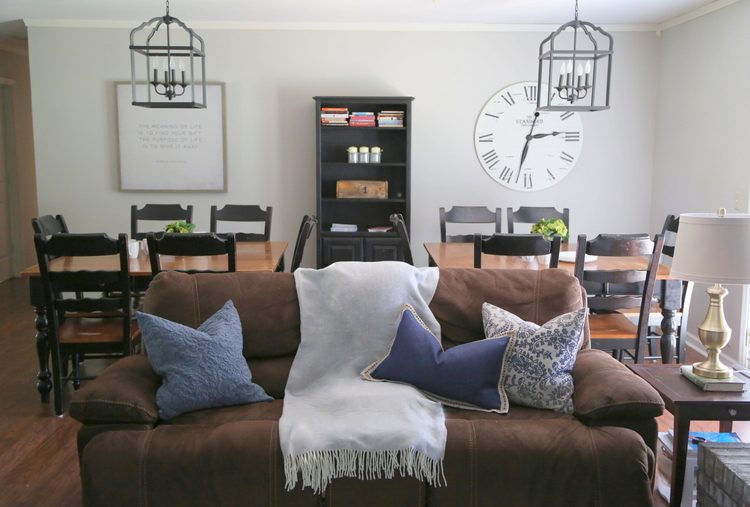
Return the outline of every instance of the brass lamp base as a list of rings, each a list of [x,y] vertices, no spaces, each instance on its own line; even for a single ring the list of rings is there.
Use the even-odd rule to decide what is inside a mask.
[[[701,342],[706,349],[708,356],[706,360],[693,364],[693,372],[697,375],[708,378],[717,379],[726,379],[732,377],[732,369],[723,364],[720,360],[721,349],[728,343],[731,337],[731,329],[725,320],[723,308],[723,300],[728,291],[718,283],[707,289],[710,300],[707,314],[699,329],[698,334]]]

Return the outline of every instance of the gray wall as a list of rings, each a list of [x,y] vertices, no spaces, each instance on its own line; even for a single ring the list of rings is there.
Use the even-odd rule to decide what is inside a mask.
[[[659,44],[655,32],[616,32],[612,110],[583,116],[585,143],[577,167],[563,182],[545,191],[525,193],[506,190],[488,177],[477,161],[473,144],[474,121],[486,100],[500,88],[518,81],[535,79],[538,44],[547,34],[539,32],[438,32],[197,30],[206,40],[208,78],[225,83],[228,189],[226,193],[138,193],[118,191],[118,160],[114,82],[129,80],[128,29],[30,27],[29,36],[40,213],[63,213],[74,230],[129,231],[129,205],[150,202],[194,203],[198,229],[207,229],[209,205],[216,203],[255,203],[274,206],[273,239],[294,240],[302,214],[314,211],[314,95],[413,95],[412,241],[417,264],[427,264],[422,242],[439,240],[438,207],[456,205],[485,205],[490,206],[549,205],[571,208],[572,234],[649,230]],[[310,247],[304,264],[313,265],[314,249]]]
[[[747,120],[750,115],[750,33],[746,28],[750,16],[750,0],[742,0],[729,6],[665,31],[659,44],[659,97],[656,113],[656,148],[654,157],[653,194],[651,217],[652,230],[658,230],[667,213],[710,212],[724,206],[731,212],[747,212],[750,183],[750,159],[747,155],[750,130]],[[734,358],[740,357],[746,324],[743,320],[742,287],[731,286],[724,305],[728,321],[735,335],[724,351]],[[696,285],[689,326],[694,335],[706,312],[708,300],[705,294],[706,285]]]

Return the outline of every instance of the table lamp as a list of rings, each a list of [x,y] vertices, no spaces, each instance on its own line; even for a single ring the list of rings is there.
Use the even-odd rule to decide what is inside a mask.
[[[717,379],[724,379],[732,377],[732,370],[720,361],[721,350],[730,340],[731,330],[724,317],[723,300],[728,292],[722,285],[735,285],[750,284],[750,214],[727,214],[725,209],[721,208],[718,213],[708,214],[689,213],[681,214],[675,247],[675,253],[671,269],[671,277],[696,282],[714,284],[706,290],[710,299],[707,314],[698,331],[699,338],[706,350],[708,356],[706,360],[693,364],[693,373],[703,377]]]

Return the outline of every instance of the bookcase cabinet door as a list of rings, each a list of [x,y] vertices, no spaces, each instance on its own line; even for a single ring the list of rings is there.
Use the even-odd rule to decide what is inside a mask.
[[[399,238],[364,238],[364,261],[396,261],[403,260],[403,250]]]
[[[363,242],[362,238],[352,237],[343,237],[341,238],[322,238],[323,267],[335,262],[344,261],[363,261]]]

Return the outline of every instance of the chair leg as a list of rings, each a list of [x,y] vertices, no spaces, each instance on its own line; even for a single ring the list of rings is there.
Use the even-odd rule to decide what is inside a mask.
[[[77,352],[72,355],[73,361],[73,383],[72,381],[73,386],[76,391],[80,389],[80,371],[81,357]]]
[[[55,415],[60,416],[63,414],[62,390],[61,361],[61,356],[59,346],[55,342],[50,348],[52,363],[52,376],[54,400],[54,407]]]

